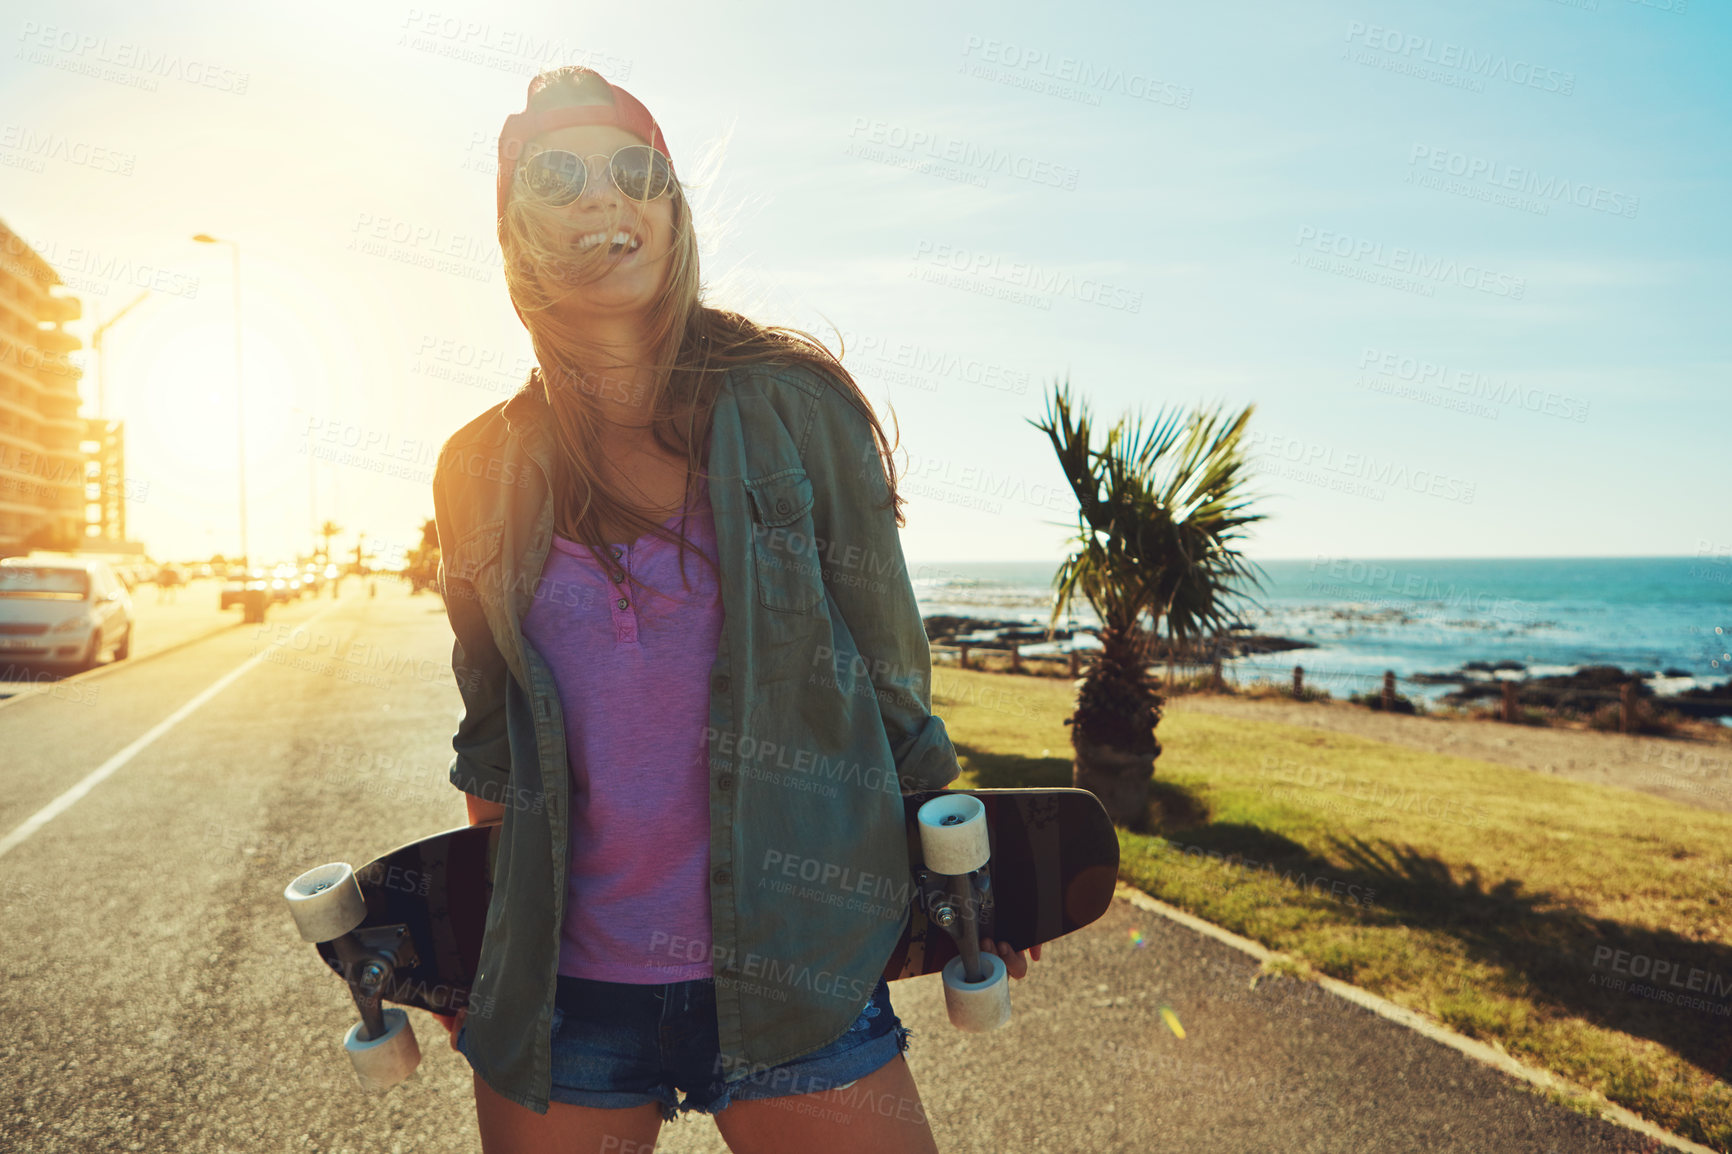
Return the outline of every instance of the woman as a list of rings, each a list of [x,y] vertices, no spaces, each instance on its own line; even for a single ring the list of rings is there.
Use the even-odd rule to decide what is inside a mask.
[[[884,432],[843,366],[812,338],[701,305],[693,219],[657,123],[637,100],[593,72],[573,66],[538,76],[499,137],[498,225],[510,295],[532,337],[538,367],[522,390],[455,433],[443,447],[434,483],[443,593],[456,640],[452,666],[465,703],[449,779],[466,793],[471,822],[502,822],[486,936],[469,1006],[446,1024],[472,1067],[483,1147],[489,1151],[650,1150],[662,1122],[690,1109],[711,1113],[734,1151],[931,1151],[934,1147],[881,972],[899,936],[909,896],[902,795],[946,786],[958,773],[954,748],[929,706],[927,642],[896,534],[901,521]],[[990,943],[1020,978],[1027,959]]]

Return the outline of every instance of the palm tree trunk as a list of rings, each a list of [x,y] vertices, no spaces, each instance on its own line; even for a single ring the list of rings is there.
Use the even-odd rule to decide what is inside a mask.
[[[1125,630],[1108,627],[1102,631],[1102,652],[1080,688],[1076,710],[1066,721],[1072,728],[1074,786],[1094,792],[1115,823],[1134,829],[1145,826],[1155,760],[1161,751],[1154,734],[1161,699],[1148,682],[1141,645]]]

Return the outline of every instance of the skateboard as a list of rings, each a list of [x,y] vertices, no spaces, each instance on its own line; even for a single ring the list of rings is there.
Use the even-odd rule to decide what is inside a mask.
[[[1116,832],[1100,801],[1085,789],[938,790],[904,797],[909,838],[910,916],[882,974],[888,981],[941,973],[952,1024],[971,1033],[994,1030],[1010,1019],[1008,979],[1002,959],[979,948],[986,936],[1021,950],[1053,940],[1096,921],[1111,905],[1120,857]],[[413,1073],[420,1055],[403,1006],[448,1015],[466,1007],[478,968],[501,826],[495,822],[457,828],[403,846],[355,870],[343,862],[320,866],[295,878],[283,893],[301,935],[348,986],[362,1017],[343,1039],[362,1086],[383,1090]]]

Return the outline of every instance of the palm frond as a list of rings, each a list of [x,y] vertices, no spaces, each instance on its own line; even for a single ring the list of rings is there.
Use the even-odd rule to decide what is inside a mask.
[[[1151,418],[1133,412],[1112,423],[1100,448],[1093,447],[1094,424],[1086,404],[1072,397],[1068,377],[1049,397],[1044,421],[1029,421],[1047,435],[1078,505],[1073,548],[1054,577],[1055,602],[1050,628],[1054,628],[1079,596],[1091,605],[1107,633],[1124,638],[1165,625],[1170,636],[1180,640],[1220,630],[1231,618],[1233,602],[1262,584],[1261,572],[1236,549],[1245,529],[1266,516],[1249,511],[1255,498],[1247,491],[1248,471],[1243,443],[1254,405],[1228,416],[1218,407],[1195,411],[1164,407]]]

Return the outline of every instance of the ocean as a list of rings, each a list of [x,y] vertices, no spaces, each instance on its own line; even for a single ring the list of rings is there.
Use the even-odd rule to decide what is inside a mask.
[[[1519,661],[1533,677],[1565,674],[1591,664],[1663,674],[1650,683],[1661,696],[1697,686],[1725,684],[1732,671],[1732,557],[1639,558],[1323,559],[1261,562],[1263,585],[1239,601],[1238,617],[1256,633],[1309,642],[1317,648],[1245,657],[1225,664],[1230,677],[1289,680],[1295,663],[1304,666],[1306,681],[1338,696],[1377,689],[1386,669],[1403,679],[1414,673],[1454,672],[1469,662]],[[1021,621],[1045,627],[1052,603],[1051,583],[1058,562],[910,562],[910,574],[923,615],[948,614]],[[1434,699],[1453,688],[1401,682],[1400,692]],[[1060,626],[1093,627],[1099,622],[1084,602]],[[1062,651],[1063,644],[1023,647],[1023,652]]]

